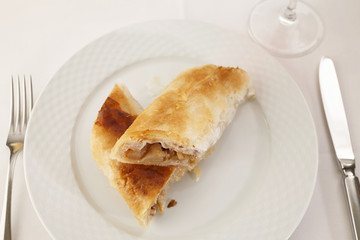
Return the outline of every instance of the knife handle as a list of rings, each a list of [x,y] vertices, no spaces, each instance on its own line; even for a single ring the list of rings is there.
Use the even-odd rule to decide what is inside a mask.
[[[354,168],[350,168],[346,169],[347,168],[343,169],[344,177],[344,181],[347,198],[349,210],[350,210],[351,219],[354,232],[354,239],[356,240],[360,240],[360,186],[358,177],[355,174]]]

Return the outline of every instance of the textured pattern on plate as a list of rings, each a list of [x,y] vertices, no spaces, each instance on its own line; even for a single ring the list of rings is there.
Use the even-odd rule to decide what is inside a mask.
[[[121,231],[101,217],[85,199],[76,182],[71,163],[71,144],[74,125],[79,112],[86,99],[98,85],[116,71],[137,62],[162,57],[183,57],[197,59],[209,63],[244,67],[254,81],[254,86],[257,92],[257,99],[268,122],[271,145],[271,158],[260,189],[240,214],[236,211],[227,212],[225,219],[231,219],[223,226],[210,222],[206,231],[192,232],[193,239],[287,239],[299,223],[305,212],[311,198],[316,178],[317,166],[317,143],[312,119],[302,95],[294,82],[278,63],[256,46],[243,37],[204,23],[180,21],[160,21],[135,25],[109,34],[88,45],[68,61],[57,73],[47,86],[35,106],[29,127],[25,145],[25,170],[27,182],[32,201],[39,216],[50,234],[57,239],[135,239],[129,234]],[[181,239],[182,236],[173,237]]]

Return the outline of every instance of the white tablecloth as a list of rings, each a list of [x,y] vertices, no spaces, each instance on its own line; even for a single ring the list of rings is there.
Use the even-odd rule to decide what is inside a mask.
[[[192,19],[212,23],[243,34],[247,39],[247,19],[251,9],[258,1],[250,0],[225,0],[219,1],[197,0],[193,1],[185,0],[104,0],[100,1],[90,0],[55,0],[51,1],[43,0],[5,0],[0,2],[0,141],[0,189],[0,205],[3,201],[4,185],[9,153],[5,145],[9,123],[10,79],[12,75],[33,74],[35,97],[39,96],[40,92],[55,73],[71,56],[88,43],[111,31],[132,23],[158,19]],[[302,221],[291,237],[292,240],[301,239],[313,240],[324,239],[352,239],[351,227],[340,173],[337,166],[322,108],[318,82],[318,66],[321,56],[326,55],[334,59],[337,69],[346,110],[356,158],[360,153],[360,109],[358,105],[360,101],[360,46],[360,29],[358,25],[360,21],[360,1],[356,0],[341,1],[335,0],[314,0],[308,1],[323,19],[325,27],[325,36],[319,47],[311,53],[303,57],[293,58],[277,58],[299,85],[308,103],[313,116],[317,131],[319,143],[319,168],[316,186],[310,205]],[[12,219],[13,239],[51,239],[38,218],[32,206],[27,192],[23,169],[23,162],[20,158],[16,165],[13,195],[13,208]]]

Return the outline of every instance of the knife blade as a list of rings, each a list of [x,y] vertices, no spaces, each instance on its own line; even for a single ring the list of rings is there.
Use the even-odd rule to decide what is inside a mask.
[[[355,173],[355,157],[352,148],[349,130],[341,93],[333,60],[327,57],[322,57],[319,68],[319,78],[320,88],[325,114],[334,148],[343,177],[348,206],[350,213],[354,236],[354,239],[359,240],[360,238],[360,186],[359,181]]]

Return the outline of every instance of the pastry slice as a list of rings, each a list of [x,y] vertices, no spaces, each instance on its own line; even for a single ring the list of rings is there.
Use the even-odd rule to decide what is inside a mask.
[[[139,115],[133,123],[116,143],[111,153],[113,159],[124,163],[166,166],[180,166],[192,169],[211,151],[226,127],[232,120],[239,104],[255,94],[250,86],[250,80],[246,72],[240,68],[224,67],[212,65],[206,65],[184,71],[169,84],[161,95]]]
[[[112,91],[104,103],[99,112],[96,120],[93,126],[90,139],[92,155],[97,165],[104,173],[108,178],[111,185],[117,189],[135,215],[141,225],[147,226],[157,210],[164,211],[166,202],[166,192],[169,184],[175,180],[179,180],[184,174],[186,169],[181,167],[167,166],[154,166],[122,163],[110,158],[110,152],[117,140],[133,122],[143,109],[131,95],[125,86],[115,85]]]

